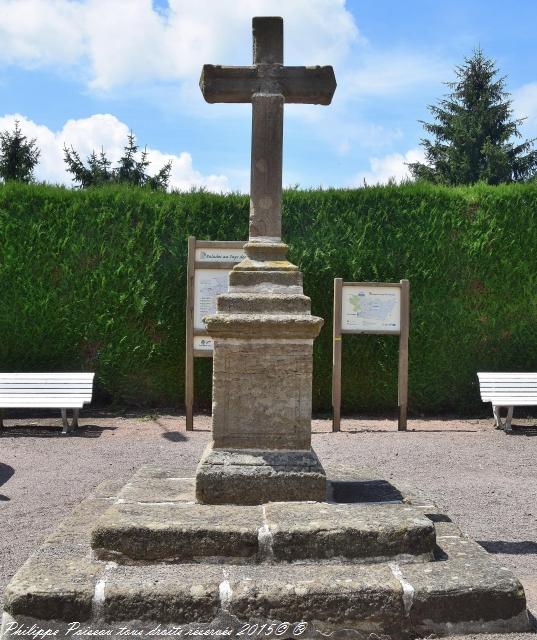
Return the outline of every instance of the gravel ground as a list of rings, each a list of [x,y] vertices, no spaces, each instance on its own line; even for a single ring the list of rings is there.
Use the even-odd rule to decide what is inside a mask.
[[[322,462],[366,466],[376,469],[395,484],[402,482],[421,488],[467,533],[478,541],[504,565],[512,569],[524,583],[530,610],[537,614],[537,431],[534,421],[515,420],[516,430],[512,436],[494,429],[492,420],[410,419],[408,433],[398,433],[394,421],[370,418],[343,420],[341,433],[333,434],[328,420],[313,420],[313,444]],[[139,416],[82,415],[80,430],[73,436],[61,437],[56,417],[6,421],[6,428],[0,437],[0,587],[1,593],[16,570],[65,515],[99,483],[108,479],[127,479],[139,465],[149,462],[179,465],[192,472],[210,435],[210,417],[196,416],[196,431],[186,433],[184,415]],[[516,636],[493,636],[512,639]]]

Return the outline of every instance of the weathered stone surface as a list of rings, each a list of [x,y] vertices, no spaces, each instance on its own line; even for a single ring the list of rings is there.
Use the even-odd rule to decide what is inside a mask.
[[[143,478],[131,479],[120,493],[120,501],[108,509],[96,523],[92,543],[98,558],[125,561],[186,561],[217,556],[224,562],[246,560],[253,562],[328,559],[340,558],[363,562],[376,562],[389,558],[403,561],[432,559],[435,542],[433,523],[420,512],[405,504],[344,505],[322,502],[306,503],[284,502],[267,504],[264,508],[227,505],[215,508],[177,499],[177,483],[187,483],[187,480]],[[289,458],[287,452],[261,456],[255,452],[238,452],[235,460],[244,468],[254,472],[262,459],[276,469]],[[232,457],[226,452],[217,449],[214,453],[214,466],[228,467]],[[315,459],[298,454],[290,462],[296,466],[316,467]],[[166,501],[162,488],[173,500]]]
[[[152,478],[156,479],[175,478],[189,479],[193,477],[194,473],[195,465],[191,468],[180,467],[171,465],[162,465],[154,463],[149,463],[141,466],[132,477],[132,480],[139,479]]]
[[[404,561],[431,560],[435,544],[435,533],[433,523],[419,512],[409,506],[392,504],[379,505],[333,504],[294,504],[280,503],[265,505],[266,521],[271,534],[274,559],[280,561],[339,558],[370,561],[398,557]]]
[[[195,478],[134,478],[126,484],[119,494],[119,498],[128,502],[195,502]]]
[[[283,563],[272,557],[271,561],[255,564],[246,558],[239,564],[218,565],[214,563],[123,565],[91,559],[90,532],[96,517],[110,502],[109,498],[93,498],[78,508],[16,574],[6,592],[6,620],[61,629],[59,637],[64,637],[65,621],[76,620],[95,627],[118,630],[122,627],[153,629],[157,623],[191,624],[189,628],[240,628],[243,622],[269,623],[273,621],[307,622],[307,631],[300,637],[317,639],[320,631],[336,639],[349,637],[347,629],[355,629],[358,635],[373,632],[399,638],[457,633],[529,631],[524,592],[518,580],[476,543],[459,534],[457,527],[443,513],[432,513],[437,531],[437,559],[431,562],[401,563],[397,561],[368,565],[332,559]],[[184,477],[186,472],[173,468],[160,469],[155,465],[146,465],[128,482],[131,486],[155,479],[163,480]],[[328,505],[344,509],[405,509],[405,504]],[[348,480],[370,482],[378,480],[375,475],[349,470],[341,475]],[[243,452],[243,466],[255,466],[257,453]],[[327,506],[291,504],[291,508],[321,508]],[[188,509],[194,505],[174,503],[168,507]],[[238,512],[251,513],[251,507],[233,507]],[[273,507],[275,515],[280,505],[267,505],[265,512]],[[269,525],[269,517],[255,521]],[[152,504],[142,503],[139,508],[151,508]],[[291,625],[288,634],[280,637],[293,637]],[[226,457],[224,452],[219,452],[221,462]],[[11,636],[4,630],[2,640]]]
[[[200,88],[206,101],[210,103],[224,102],[231,103],[250,102],[252,95],[262,92],[268,81],[272,80],[275,90],[283,94],[287,103],[330,104],[336,85],[335,75],[331,66],[298,67],[276,65],[271,69],[264,65],[261,73],[256,66],[235,67],[205,64],[203,68],[200,80]]]
[[[61,522],[56,531],[46,538],[46,542],[55,543],[62,543],[86,545],[89,541],[88,534],[88,523],[94,523],[114,502],[114,498],[91,498],[85,500],[81,503]]]
[[[220,608],[220,597],[219,586],[223,579],[222,568],[217,565],[198,565],[183,564],[179,565],[155,565],[151,567],[121,566],[111,571],[106,583],[102,613],[106,621],[150,620],[162,623],[176,623],[209,622],[217,616]]]
[[[95,587],[96,582],[103,568],[98,562],[89,559],[88,552],[89,545],[82,545],[63,540],[59,535],[55,542],[46,542],[28,559],[11,580],[5,592],[4,608],[11,615],[30,615],[37,618],[67,620],[86,620],[90,618]],[[86,528],[85,539],[89,533]]]
[[[147,562],[158,560],[162,561],[185,562],[207,558],[240,559],[255,558],[258,551],[258,531],[262,518],[260,507],[249,507],[241,511],[229,505],[220,506],[180,503],[137,503],[125,502],[115,504],[104,513],[93,528],[91,544],[96,556],[102,559],[132,560]]]
[[[286,260],[288,245],[280,241],[274,242],[261,241],[257,239],[253,238],[244,245],[244,250],[247,256],[250,260],[257,261]]]
[[[302,295],[266,294],[250,294],[246,293],[238,294],[231,294],[221,294],[218,298],[218,311],[224,313],[238,313],[255,314],[259,313],[284,314],[290,313],[307,314],[310,312],[310,299],[306,296]]]
[[[213,435],[215,448],[236,448],[270,450],[284,449],[295,450],[309,450],[311,445],[311,392],[312,370],[312,344],[307,342],[283,343],[276,341],[219,341],[213,360]]]
[[[269,339],[288,340],[291,347],[293,346],[293,340],[312,340],[317,337],[324,322],[320,317],[303,314],[280,313],[268,314],[243,313],[237,314],[223,313],[211,316],[205,316],[204,319],[209,335],[215,339],[232,338],[244,341],[246,347],[251,346],[249,340]],[[215,343],[214,359],[218,351]],[[283,345],[280,343],[280,352]]]
[[[457,539],[439,538],[439,546],[446,555],[448,560],[429,563],[420,566],[407,564],[399,567],[403,583],[407,585],[408,598],[407,605],[413,628],[420,634],[436,633],[442,635],[486,632],[491,633],[526,631],[530,629],[523,586],[511,571],[499,565],[475,543],[469,540]]]
[[[232,270],[229,274],[229,292],[260,292],[265,293],[270,292],[292,294],[303,294],[302,283],[302,273],[299,271],[266,271],[262,270],[248,271],[240,271]]]
[[[241,619],[260,620],[307,621],[312,632],[314,627],[328,633],[347,628],[369,633],[373,632],[399,635],[408,625],[405,619],[402,587],[387,565],[364,566],[343,564],[326,565],[310,564],[279,566],[277,571],[268,566],[259,565],[250,567],[229,567],[228,578],[231,594],[228,611]],[[321,637],[315,633],[309,637]]]
[[[117,496],[118,492],[123,488],[125,482],[115,479],[107,480],[101,483],[94,489],[92,493],[92,497],[105,498],[109,498]]]
[[[322,501],[326,499],[326,478],[320,462],[313,451],[269,451],[214,449],[209,445],[201,459],[196,474],[196,496],[199,502],[210,504],[261,504],[273,501],[309,500]]]
[[[282,160],[284,96],[276,93],[252,95],[252,138],[250,204],[249,237],[254,238],[258,237],[277,239],[281,238]],[[280,266],[276,268],[287,268]]]

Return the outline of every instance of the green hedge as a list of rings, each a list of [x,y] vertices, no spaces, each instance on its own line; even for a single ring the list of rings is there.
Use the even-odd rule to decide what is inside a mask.
[[[248,198],[241,195],[220,196],[208,193],[164,194],[121,187],[79,191],[50,186],[9,184],[0,186],[0,371],[58,370],[96,370],[98,401],[133,406],[183,406],[186,260],[188,234],[207,239],[240,239],[247,238]],[[537,370],[537,185],[518,185],[494,187],[448,188],[417,184],[348,190],[286,191],[284,198],[284,237],[290,245],[290,258],[304,270],[305,291],[312,299],[313,312],[327,321],[315,348],[314,406],[317,411],[330,409],[332,284],[335,276],[350,280],[396,281],[407,277],[411,283],[411,318],[409,392],[411,412],[455,411],[461,413],[483,411],[476,383],[476,370]],[[385,411],[396,406],[397,338],[345,335],[343,353],[343,411]],[[210,361],[196,360],[196,393],[199,406],[210,406]]]

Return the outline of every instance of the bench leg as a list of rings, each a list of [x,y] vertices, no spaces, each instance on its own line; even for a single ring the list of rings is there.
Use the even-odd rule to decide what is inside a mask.
[[[507,415],[504,428],[506,432],[511,432],[512,430],[512,422],[514,407],[510,406],[508,409]]]
[[[493,404],[493,413],[495,421],[496,427],[498,429],[502,429],[503,427],[501,419],[500,412],[501,408],[498,406],[494,406]]]
[[[70,425],[67,416],[67,409],[61,409],[62,420],[63,426],[62,434],[66,434],[70,433],[75,430],[78,426],[79,409],[74,407],[73,412],[72,420]]]

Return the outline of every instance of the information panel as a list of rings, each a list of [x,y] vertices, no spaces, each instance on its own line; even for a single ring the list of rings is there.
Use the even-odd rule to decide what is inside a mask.
[[[390,333],[399,334],[401,314],[400,308],[401,304],[401,286],[383,286],[352,284],[344,283],[342,287],[342,301],[341,328],[342,332],[365,333]]]
[[[204,268],[195,270],[194,285],[194,317],[193,324],[195,333],[200,330],[205,330],[206,326],[202,317],[216,313],[217,303],[217,298],[220,294],[228,291],[228,286],[229,272],[221,269],[207,269]]]
[[[340,431],[341,411],[342,338],[346,334],[386,334],[399,336],[398,391],[398,403],[399,409],[398,430],[405,431],[407,426],[408,378],[408,344],[410,317],[409,280],[403,279],[399,283],[345,282],[340,278],[335,278],[334,283],[332,395],[333,417],[333,431]]]

